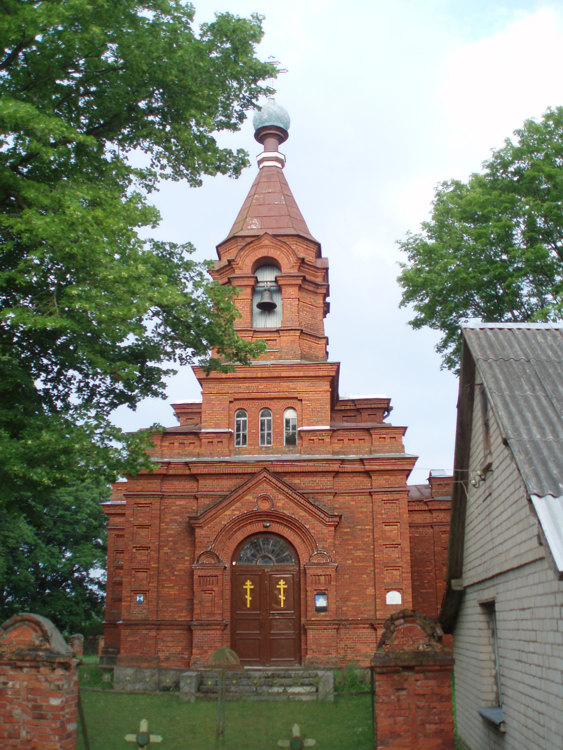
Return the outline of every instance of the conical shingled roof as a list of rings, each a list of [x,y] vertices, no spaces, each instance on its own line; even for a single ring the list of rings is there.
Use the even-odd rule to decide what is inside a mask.
[[[266,233],[274,235],[298,235],[316,241],[311,234],[289,187],[282,168],[278,166],[264,166],[259,171],[236,219],[229,233],[228,238],[235,236],[257,236]]]
[[[283,172],[285,157],[278,150],[279,145],[287,140],[290,118],[285,110],[272,99],[254,116],[255,139],[264,145],[264,152],[258,156],[259,171],[227,238],[238,236],[257,236],[267,233],[274,235],[297,235],[316,241],[312,236],[292,194]]]

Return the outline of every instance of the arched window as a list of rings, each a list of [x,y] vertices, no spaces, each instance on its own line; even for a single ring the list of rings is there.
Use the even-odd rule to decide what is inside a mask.
[[[297,446],[297,414],[294,408],[285,409],[284,416],[284,444],[287,446]]]
[[[296,562],[294,554],[289,546],[282,538],[272,534],[263,534],[252,538],[243,546],[238,555],[237,564],[266,565],[290,565]]]
[[[272,446],[272,413],[270,409],[261,409],[259,416],[259,446]]]
[[[260,266],[255,270],[256,284],[253,296],[253,327],[280,327],[282,320],[282,297],[280,288],[276,281],[276,277],[280,272],[279,267],[269,264],[265,264]]]
[[[235,447],[247,446],[248,436],[248,421],[247,412],[243,409],[238,409],[235,413]]]

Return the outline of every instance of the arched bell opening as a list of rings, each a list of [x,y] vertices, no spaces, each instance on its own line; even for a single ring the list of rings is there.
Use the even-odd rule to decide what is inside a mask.
[[[231,598],[232,602],[231,645],[245,666],[291,666],[300,663],[301,646],[300,641],[300,596],[299,559],[295,548],[282,536],[270,533],[252,534],[242,541],[234,551],[231,568]]]
[[[272,328],[279,327],[282,322],[282,297],[281,290],[276,279],[281,270],[269,260],[267,262],[257,267],[254,272],[256,279],[252,302],[252,310],[253,328]]]

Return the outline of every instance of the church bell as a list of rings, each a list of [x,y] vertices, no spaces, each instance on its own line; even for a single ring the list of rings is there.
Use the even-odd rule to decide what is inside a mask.
[[[277,308],[277,304],[274,300],[271,290],[267,286],[262,292],[259,300],[256,306],[261,310],[265,312],[271,312]]]

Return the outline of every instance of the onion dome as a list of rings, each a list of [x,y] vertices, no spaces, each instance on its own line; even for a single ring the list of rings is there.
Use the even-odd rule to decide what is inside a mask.
[[[274,126],[288,132],[290,124],[290,118],[288,112],[282,107],[276,103],[275,99],[271,97],[266,105],[254,114],[253,123],[255,131],[267,126]]]

